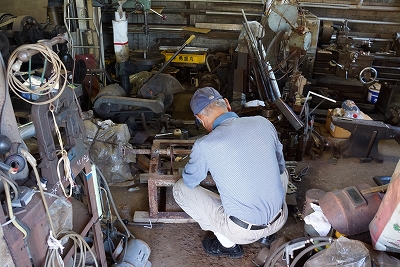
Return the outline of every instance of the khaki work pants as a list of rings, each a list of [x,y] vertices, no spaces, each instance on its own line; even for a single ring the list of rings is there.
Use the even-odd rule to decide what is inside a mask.
[[[206,231],[218,232],[223,235],[231,241],[237,244],[247,244],[252,243],[262,238],[273,234],[280,230],[286,222],[288,215],[288,211],[286,203],[285,201],[282,208],[282,215],[272,224],[268,227],[260,230],[255,230],[245,229],[231,221],[225,212],[219,195],[200,186],[190,189],[184,183],[182,178],[175,183],[173,189],[173,193],[175,200],[182,209],[196,221],[197,221],[202,229]],[[281,176],[282,183],[286,195],[288,183],[288,174],[286,169],[285,171]]]

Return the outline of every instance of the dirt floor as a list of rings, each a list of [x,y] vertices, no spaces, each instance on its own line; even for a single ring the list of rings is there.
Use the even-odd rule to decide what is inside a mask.
[[[130,187],[111,187],[112,194],[122,218],[129,221],[129,228],[135,237],[144,241],[152,248],[149,260],[154,267],[167,267],[186,266],[195,267],[214,266],[223,267],[227,266],[244,267],[256,266],[251,261],[265,245],[259,242],[243,246],[246,255],[239,259],[233,259],[225,257],[218,258],[209,256],[202,250],[201,241],[208,233],[202,231],[196,223],[156,223],[151,225],[135,224],[132,219],[136,211],[149,211],[147,185],[138,182]],[[320,189],[326,192],[365,183],[371,186],[377,186],[372,177],[379,176],[391,176],[400,158],[400,145],[393,140],[382,140],[379,144],[379,150],[384,160],[382,164],[375,161],[361,164],[359,158],[339,158],[337,162],[332,161],[332,151],[328,149],[323,152],[321,158],[312,159],[305,156],[302,161],[297,162],[296,172],[309,165],[309,171],[303,178],[301,182],[293,182],[297,189],[290,199],[296,199],[298,210],[302,212],[305,199],[305,192],[309,189]],[[290,215],[284,227],[278,232],[278,236],[284,236],[291,240],[305,235],[304,222]],[[322,124],[315,124],[316,129],[324,136],[332,138]],[[369,241],[368,231],[362,238],[365,243]],[[330,139],[336,143],[344,139]]]

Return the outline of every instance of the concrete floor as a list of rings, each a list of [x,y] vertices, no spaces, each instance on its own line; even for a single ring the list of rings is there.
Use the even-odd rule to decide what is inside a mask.
[[[129,228],[135,237],[144,241],[151,247],[151,253],[149,259],[153,266],[162,267],[188,266],[193,267],[216,266],[221,267],[228,266],[245,267],[255,266],[251,261],[265,245],[258,242],[244,246],[245,254],[241,259],[232,259],[225,257],[217,258],[206,255],[201,246],[201,241],[208,233],[201,230],[197,223],[170,223],[162,224],[158,223],[151,226],[135,225],[130,224]],[[313,160],[305,156],[302,161],[297,162],[296,172],[309,165],[309,170],[301,182],[293,183],[298,189],[295,193],[298,209],[302,211],[305,198],[305,192],[312,188],[330,191],[364,183],[374,186],[377,184],[373,181],[373,176],[391,176],[400,158],[400,145],[393,140],[382,140],[379,144],[379,151],[384,159],[383,163],[378,163],[374,161],[362,164],[358,158],[340,158],[335,165],[331,162],[332,150],[325,150],[320,158]],[[138,182],[134,185],[129,187],[110,187],[120,214],[122,218],[132,222],[135,211],[149,211],[148,203],[147,186]],[[296,220],[293,216],[289,216],[286,225],[278,232],[278,236],[282,236],[292,239],[304,236],[304,222]],[[323,136],[331,138],[336,144],[343,139],[333,139],[323,125],[316,123],[315,127]],[[368,242],[368,232],[364,237],[363,241]],[[128,190],[134,186],[137,190]]]

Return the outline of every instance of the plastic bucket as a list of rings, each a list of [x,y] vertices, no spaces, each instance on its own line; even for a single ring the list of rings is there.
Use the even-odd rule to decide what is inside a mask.
[[[368,95],[367,100],[371,103],[375,104],[377,101],[379,94],[380,91],[372,88],[369,88],[368,91]]]

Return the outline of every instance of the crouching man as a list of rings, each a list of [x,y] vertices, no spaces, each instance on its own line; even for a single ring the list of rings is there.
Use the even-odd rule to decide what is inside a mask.
[[[197,222],[203,230],[214,232],[214,237],[205,237],[202,242],[202,246],[207,254],[214,256],[228,256],[234,258],[240,258],[243,254],[242,244],[248,244],[273,234],[280,230],[287,220],[288,212],[285,201],[288,179],[282,147],[273,124],[267,119],[261,116],[247,117],[238,117],[236,113],[232,112],[229,102],[218,93],[214,88],[206,87],[197,90],[192,97],[190,105],[197,121],[201,123],[209,133],[197,140],[193,145],[189,160],[183,171],[182,178],[173,187],[174,198],[181,208]],[[206,178],[208,171],[214,179],[219,195],[200,186],[200,182]]]

